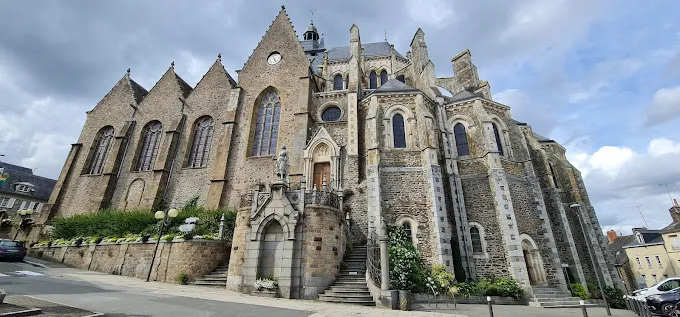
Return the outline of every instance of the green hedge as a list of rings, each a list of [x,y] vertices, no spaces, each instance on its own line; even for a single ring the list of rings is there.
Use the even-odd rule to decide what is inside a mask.
[[[52,234],[52,239],[72,239],[78,237],[122,237],[135,234],[152,235],[157,234],[158,229],[156,220],[152,211],[148,210],[121,211],[117,210],[103,210],[95,213],[76,215],[66,218],[57,219],[53,223],[55,228]],[[235,222],[236,213],[230,210],[210,210],[193,205],[189,205],[182,209],[177,217],[172,220],[167,233],[179,233],[178,227],[189,217],[198,217],[199,221],[193,232],[195,235],[216,234],[219,229],[220,217],[225,213],[225,239],[231,240]]]

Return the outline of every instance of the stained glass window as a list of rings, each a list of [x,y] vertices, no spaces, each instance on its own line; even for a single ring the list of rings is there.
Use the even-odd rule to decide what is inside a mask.
[[[496,123],[492,123],[494,135],[497,147],[500,155],[504,155],[503,145],[502,144],[501,138]]]
[[[148,171],[153,169],[160,144],[162,129],[162,124],[158,121],[150,121],[145,127],[143,131],[142,141],[142,145],[137,164],[137,171]]]
[[[392,124],[394,140],[394,148],[406,148],[405,132],[404,123],[404,117],[400,114],[395,114],[392,118]]]
[[[337,75],[335,75],[333,81],[333,90],[342,90],[343,88],[343,80],[341,75],[339,74]]]
[[[480,232],[478,228],[476,227],[471,227],[470,230],[470,234],[473,252],[474,253],[482,253],[483,251]]]
[[[377,75],[375,71],[371,71],[369,75],[369,89],[376,89],[377,87]]]
[[[381,86],[385,84],[388,80],[388,76],[386,71],[384,70],[382,70],[380,74],[380,78]]]
[[[97,136],[95,152],[91,159],[90,164],[88,171],[89,174],[101,174],[103,171],[106,157],[114,136],[114,128],[110,126],[101,129]]]
[[[264,156],[275,155],[276,151],[278,136],[279,122],[281,103],[278,95],[275,91],[271,91],[266,94],[258,108],[255,133],[252,151],[252,155],[257,156]]]
[[[332,122],[337,121],[339,120],[341,116],[341,112],[340,108],[336,107],[332,106],[334,107],[329,107],[324,110],[322,114],[322,120],[325,122]]]
[[[461,123],[457,123],[454,127],[454,136],[456,144],[457,151],[459,156],[466,155],[470,154],[467,136],[465,126]]]
[[[188,167],[206,167],[208,160],[211,143],[213,135],[213,119],[209,117],[203,117],[198,119],[195,124],[194,133]]]

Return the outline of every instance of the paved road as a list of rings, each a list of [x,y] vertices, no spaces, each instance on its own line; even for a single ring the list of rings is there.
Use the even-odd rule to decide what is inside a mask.
[[[95,285],[90,283],[59,278],[59,265],[53,265],[48,269],[38,267],[25,263],[0,262],[0,287],[6,290],[9,295],[31,295],[39,298],[93,311],[106,313],[106,316],[233,316],[243,317],[270,316],[284,316],[288,317],[309,316],[312,312],[305,311],[211,300],[172,295],[154,294],[139,288],[110,285]]]

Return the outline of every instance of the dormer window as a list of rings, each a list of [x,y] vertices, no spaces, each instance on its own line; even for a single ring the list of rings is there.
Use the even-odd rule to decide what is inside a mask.
[[[639,232],[637,232],[636,235],[636,240],[640,243],[645,243],[644,240],[644,239],[641,233]]]
[[[34,187],[32,184],[28,183],[17,183],[15,187],[15,191],[19,193],[30,193],[34,191]]]

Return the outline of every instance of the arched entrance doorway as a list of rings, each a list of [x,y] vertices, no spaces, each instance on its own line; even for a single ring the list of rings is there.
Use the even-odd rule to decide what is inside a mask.
[[[281,272],[283,257],[283,243],[285,238],[283,228],[277,220],[271,220],[267,225],[263,232],[263,237],[261,245],[260,256],[258,267],[258,278],[270,278],[277,279],[281,276]]]
[[[527,235],[523,234],[521,238],[522,238],[522,247],[530,283],[532,285],[547,285],[547,278],[540,253],[534,241]]]

